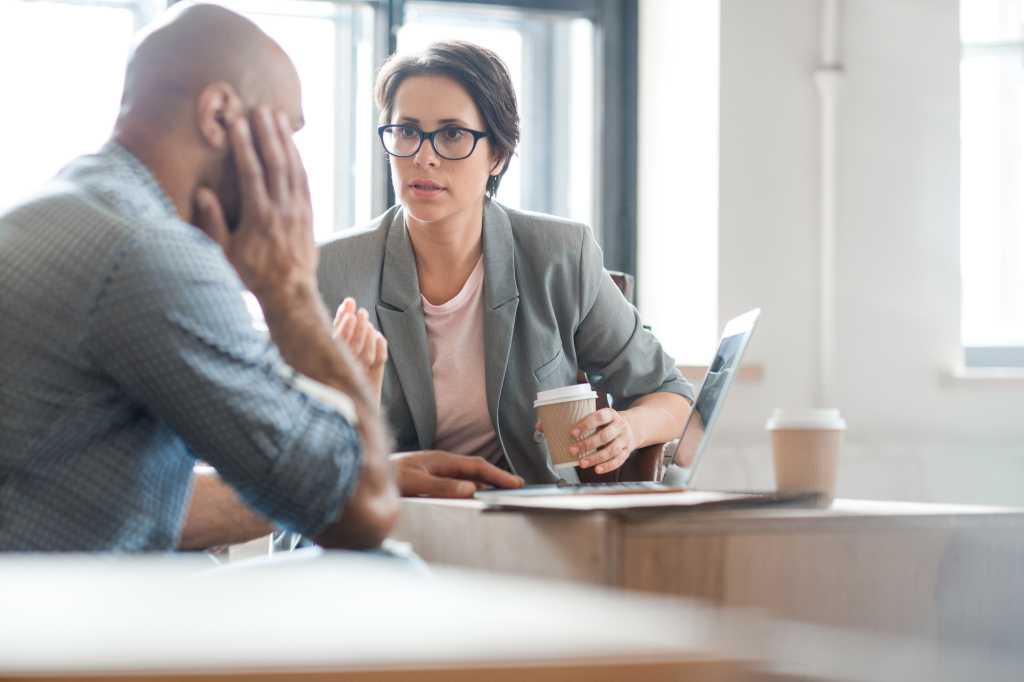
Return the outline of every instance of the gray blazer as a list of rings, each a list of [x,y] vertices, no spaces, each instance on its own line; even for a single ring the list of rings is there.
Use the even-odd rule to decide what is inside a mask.
[[[577,369],[582,369],[594,385],[610,393],[617,408],[626,408],[637,398],[656,391],[674,392],[693,402],[693,388],[679,373],[654,336],[642,327],[638,311],[627,302],[604,269],[601,251],[585,225],[549,216],[509,209],[487,200],[483,228],[486,393],[493,426],[512,470],[530,483],[554,482],[558,479],[548,465],[545,447],[534,440],[535,411],[532,404],[538,391],[576,383]],[[344,297],[351,296],[369,311],[371,321],[388,338],[390,359],[385,371],[382,403],[400,451],[433,448],[436,424],[435,402],[416,262],[400,205],[377,217],[366,229],[321,245],[318,285],[326,305],[333,312]]]

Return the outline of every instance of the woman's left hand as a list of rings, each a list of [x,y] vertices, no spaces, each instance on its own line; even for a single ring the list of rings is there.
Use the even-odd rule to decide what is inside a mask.
[[[630,422],[625,413],[609,408],[602,408],[589,415],[577,423],[572,430],[572,436],[578,439],[584,434],[592,434],[570,447],[570,452],[577,456],[587,453],[578,463],[581,468],[595,467],[595,473],[602,474],[615,470],[622,466],[630,455],[638,446],[638,439]]]

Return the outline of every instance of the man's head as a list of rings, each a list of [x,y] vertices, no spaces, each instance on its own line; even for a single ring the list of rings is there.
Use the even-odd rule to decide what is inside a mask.
[[[216,192],[230,225],[237,221],[239,206],[237,180],[225,123],[249,114],[259,104],[286,113],[295,131],[303,125],[300,84],[295,68],[283,50],[251,21],[218,6],[191,3],[176,6],[142,36],[130,56],[115,136],[157,169],[171,194],[192,194],[202,185]]]

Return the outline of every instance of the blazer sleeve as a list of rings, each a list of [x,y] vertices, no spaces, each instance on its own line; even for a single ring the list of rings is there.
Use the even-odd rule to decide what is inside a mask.
[[[653,333],[643,327],[638,311],[626,300],[603,266],[603,254],[587,228],[583,228],[579,254],[579,296],[580,322],[574,333],[574,341],[579,365],[593,384],[611,395],[617,408],[626,409],[638,398],[654,392],[668,392],[680,395],[692,403],[694,399],[694,388],[679,372],[673,359],[666,353]]]

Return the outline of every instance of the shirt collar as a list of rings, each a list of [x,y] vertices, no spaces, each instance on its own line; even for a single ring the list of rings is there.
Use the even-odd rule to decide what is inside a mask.
[[[120,177],[126,182],[134,185],[144,191],[135,199],[145,199],[152,209],[157,210],[170,218],[180,218],[176,207],[147,166],[126,148],[116,141],[111,140],[101,149],[100,154],[108,159]]]

